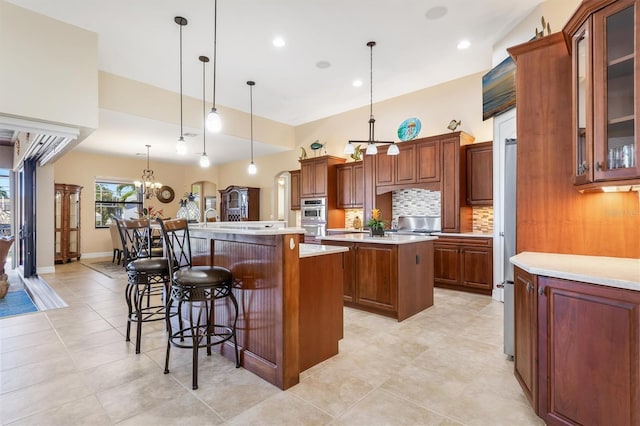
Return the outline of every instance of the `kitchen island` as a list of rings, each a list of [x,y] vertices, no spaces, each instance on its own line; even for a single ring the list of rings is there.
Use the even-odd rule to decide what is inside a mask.
[[[234,279],[234,292],[239,304],[237,335],[241,366],[282,389],[286,389],[298,383],[300,372],[336,354],[338,350],[338,341],[342,336],[342,274],[343,257],[348,248],[300,245],[304,232],[303,228],[286,228],[283,223],[265,222],[209,223],[190,226],[190,236],[193,255],[197,263],[221,266],[231,269]],[[220,299],[214,307],[215,323],[227,323],[230,313],[228,302]],[[234,359],[233,345],[227,343],[221,347],[221,354]]]
[[[433,305],[434,267],[434,241],[438,237],[388,233],[383,237],[372,237],[367,234],[346,234],[321,237],[321,244],[345,247],[349,248],[349,252],[345,253],[344,282],[344,305],[391,317],[401,321]]]

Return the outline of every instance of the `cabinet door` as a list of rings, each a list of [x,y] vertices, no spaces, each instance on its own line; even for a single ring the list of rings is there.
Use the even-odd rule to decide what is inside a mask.
[[[640,421],[640,292],[613,288],[539,276],[538,284],[542,290],[538,303],[539,329],[538,335],[539,349],[539,415],[549,424],[638,425]]]
[[[392,312],[397,312],[397,248],[395,247],[378,244],[360,245],[357,250],[356,271],[356,302],[360,305]]]
[[[363,208],[364,204],[364,168],[362,162],[357,164],[353,165],[352,183],[352,208]]]
[[[535,410],[537,406],[537,334],[537,289],[535,277],[516,267],[514,271],[514,330],[515,342],[514,373],[522,388],[525,395]]]
[[[493,286],[492,279],[492,248],[466,247],[461,247],[462,265],[462,285],[464,286],[482,289],[491,291]]]
[[[638,2],[633,0],[619,0],[593,14],[593,67],[594,157],[595,165],[594,176],[595,180],[604,180],[640,177],[640,168],[638,164],[638,139],[637,118],[639,106],[640,81],[637,74],[640,67],[640,60],[638,56],[638,45],[640,45],[640,32],[637,27],[640,14]]]
[[[315,168],[313,162],[305,162],[301,164],[300,187],[300,195],[302,198],[307,197],[311,197],[315,195]]]
[[[440,141],[431,141],[427,142],[419,143],[416,148],[417,151],[416,178],[417,183],[423,183],[436,182],[440,181]]]
[[[63,202],[64,192],[62,188],[57,185],[55,187],[55,203],[54,212],[55,232],[55,261],[61,261],[63,258],[63,212]]]
[[[460,204],[459,195],[459,188],[460,178],[459,174],[460,152],[460,144],[458,139],[453,138],[442,141],[441,145],[443,165],[441,185],[442,190],[441,197],[441,223],[443,232],[460,232],[460,227],[459,208]]]
[[[493,156],[492,143],[481,143],[467,146],[466,153],[466,176],[467,204],[482,206],[480,205],[491,206],[493,203]]]
[[[593,96],[592,92],[591,51],[592,47],[591,40],[591,22],[589,18],[572,38],[572,85],[573,107],[572,115],[573,127],[572,131],[573,143],[574,172],[573,181],[576,185],[588,183],[593,181],[593,138],[592,105],[591,100]]]
[[[386,152],[375,155],[376,165],[376,171],[375,175],[376,179],[376,186],[393,185],[395,176],[395,165],[394,156],[387,156]]]
[[[337,186],[337,208],[351,208],[353,205],[352,183],[353,177],[353,166],[341,166],[336,168]]]
[[[399,147],[399,155],[396,156],[395,161],[395,179],[394,184],[404,184],[415,183],[416,179],[415,168],[416,168],[415,145],[401,145]]]
[[[290,206],[291,210],[300,210],[300,170],[296,170],[294,171],[290,171]]]
[[[321,160],[313,163],[314,175],[314,195],[326,197],[327,195],[327,181],[328,166],[326,161]]]
[[[460,285],[460,272],[461,268],[460,263],[460,252],[457,245],[452,245],[434,244],[434,283],[439,284],[456,285]]]

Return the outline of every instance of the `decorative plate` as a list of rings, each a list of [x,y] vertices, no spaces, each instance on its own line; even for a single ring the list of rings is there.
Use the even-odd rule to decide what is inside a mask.
[[[421,129],[421,121],[417,118],[409,118],[402,122],[398,128],[397,135],[401,141],[408,141],[413,139],[418,136]]]
[[[165,185],[161,187],[157,196],[158,200],[163,203],[168,203],[174,200],[175,195],[174,190],[170,187]]]

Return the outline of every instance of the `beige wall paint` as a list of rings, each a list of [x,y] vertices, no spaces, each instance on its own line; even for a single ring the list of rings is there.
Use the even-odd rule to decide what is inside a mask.
[[[0,168],[7,169],[13,169],[13,154],[14,148],[10,146],[0,146]]]
[[[373,108],[376,121],[376,140],[397,140],[397,128],[404,119],[411,117],[418,117],[423,124],[419,137],[425,137],[449,132],[446,127],[452,118],[462,120],[461,129],[475,136],[477,141],[492,140],[492,120],[482,121],[482,91],[481,80],[482,72],[443,84],[373,104]],[[249,160],[232,163],[220,166],[220,189],[230,185],[256,186],[261,188],[260,220],[269,220],[276,217],[276,208],[275,179],[283,171],[299,169],[300,146],[304,146],[309,156],[313,155],[308,146],[317,139],[322,143],[326,143],[327,152],[332,155],[343,157],[344,146],[349,139],[368,139],[369,106],[295,127],[296,149],[279,154],[256,158],[255,162],[259,172],[253,177],[246,172]]]
[[[121,112],[165,122],[179,124],[181,119],[177,113],[180,101],[179,94],[153,86],[101,71],[100,76],[100,108]],[[294,147],[294,127],[254,115],[254,130],[255,140],[273,145],[289,148]],[[229,135],[246,139],[250,138],[249,114],[233,109],[217,105],[217,109],[223,118],[223,133]],[[186,96],[183,99],[183,124],[189,127],[201,129],[203,125],[202,113],[202,99],[197,99]],[[208,103],[207,110],[212,106]]]
[[[95,129],[98,125],[98,50],[97,34],[32,12],[0,0],[0,56],[7,59],[0,69],[0,81],[4,82],[0,96],[0,114],[28,118],[34,120],[65,124],[88,129]]]
[[[108,229],[95,229],[94,188],[95,177],[102,177],[120,178],[134,180],[139,179],[146,164],[146,158],[133,158],[109,156],[77,151],[73,151],[54,163],[55,172],[51,181],[45,188],[50,187],[53,194],[53,181],[60,183],[74,184],[83,186],[81,202],[81,248],[83,255],[90,255],[98,253],[111,253],[112,248]],[[218,172],[216,167],[212,167],[203,171],[198,166],[190,167],[153,161],[149,166],[153,169],[157,181],[172,187],[175,193],[175,198],[171,203],[163,204],[154,198],[144,203],[163,210],[164,216],[169,217],[175,217],[179,206],[178,200],[189,190],[191,183],[200,180],[208,180],[217,179]],[[54,229],[52,224],[49,229]]]

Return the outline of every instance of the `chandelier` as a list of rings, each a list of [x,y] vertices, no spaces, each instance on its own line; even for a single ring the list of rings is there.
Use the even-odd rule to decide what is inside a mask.
[[[379,141],[375,140],[375,121],[373,113],[373,48],[377,43],[374,41],[370,41],[366,44],[370,49],[370,117],[368,122],[369,126],[369,137],[367,141],[349,140],[343,152],[348,155],[354,154],[355,148],[353,144],[358,143],[367,143],[365,154],[370,155],[376,155],[378,151],[376,144],[388,144],[390,145],[387,151],[387,155],[399,155],[399,149],[396,143],[392,141]]]
[[[149,199],[153,197],[158,195],[162,186],[161,182],[155,182],[154,171],[150,169],[149,164],[149,148],[152,146],[147,144],[146,146],[147,150],[147,167],[143,170],[142,177],[142,181],[134,181],[134,185],[135,185],[137,189],[142,189],[142,194],[145,199]]]

